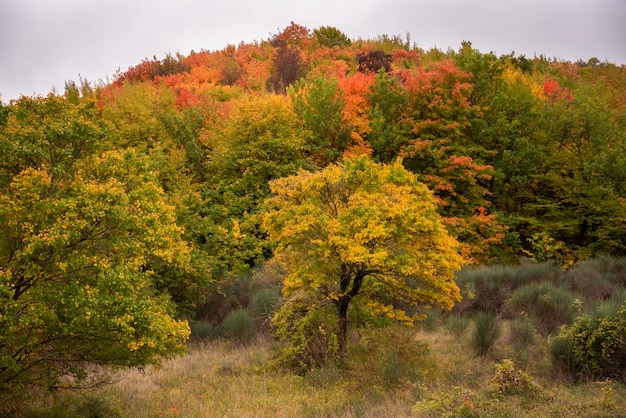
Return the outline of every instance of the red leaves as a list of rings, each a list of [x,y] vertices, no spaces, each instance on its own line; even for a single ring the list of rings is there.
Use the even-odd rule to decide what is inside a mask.
[[[562,88],[556,80],[550,78],[545,81],[543,86],[545,95],[548,100],[553,103],[563,100],[570,102],[574,99],[573,95],[568,88]]]

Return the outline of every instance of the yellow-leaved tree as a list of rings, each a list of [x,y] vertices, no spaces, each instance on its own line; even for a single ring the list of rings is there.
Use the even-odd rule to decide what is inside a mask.
[[[289,272],[284,282],[283,294],[288,299],[274,319],[274,327],[278,337],[290,340],[295,351],[306,350],[307,343],[296,334],[310,318],[307,314],[329,305],[335,309],[336,329],[331,331],[335,336],[337,351],[342,361],[347,358],[348,309],[353,303],[375,315],[382,315],[411,324],[422,317],[416,308],[434,306],[449,310],[461,297],[454,279],[454,273],[464,263],[458,252],[458,243],[447,231],[438,214],[432,193],[398,162],[388,165],[377,164],[366,156],[345,160],[343,164],[331,165],[319,172],[300,171],[297,175],[271,181],[273,196],[269,200],[263,223],[275,245],[275,258],[283,261]]]

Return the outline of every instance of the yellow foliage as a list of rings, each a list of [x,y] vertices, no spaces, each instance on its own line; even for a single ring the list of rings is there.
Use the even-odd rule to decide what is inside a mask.
[[[412,318],[390,305],[377,303],[377,296],[391,297],[414,306],[421,304],[436,305],[449,310],[460,297],[459,290],[454,281],[454,273],[464,263],[458,252],[459,243],[448,234],[437,212],[432,193],[398,162],[392,165],[377,165],[366,157],[345,160],[345,165],[331,165],[322,171],[314,173],[302,171],[296,176],[274,180],[271,185],[274,196],[268,200],[269,210],[263,220],[272,240],[277,243],[276,254],[287,257],[291,268],[284,284],[286,296],[296,291],[316,292],[328,300],[337,300],[343,296],[371,298],[370,309],[376,313],[410,323]],[[358,283],[366,277],[374,279]]]

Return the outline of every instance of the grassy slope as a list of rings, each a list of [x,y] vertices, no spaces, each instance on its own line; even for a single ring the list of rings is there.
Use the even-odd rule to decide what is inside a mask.
[[[417,331],[415,338],[430,345],[437,366],[420,379],[395,385],[381,385],[379,379],[371,379],[355,370],[343,375],[336,369],[320,370],[306,377],[297,376],[271,366],[271,343],[263,339],[247,346],[235,347],[227,343],[192,344],[186,356],[169,361],[159,370],[119,372],[115,384],[81,393],[63,392],[47,398],[44,403],[34,404],[23,415],[31,417],[97,416],[146,417],[376,417],[435,417],[450,416],[513,417],[613,417],[626,416],[626,386],[611,382],[591,382],[574,385],[551,376],[546,353],[546,340],[539,338],[527,349],[515,350],[508,343],[507,326],[494,351],[484,358],[473,356],[470,345],[471,327],[459,336],[452,335],[439,325],[432,331]],[[494,365],[505,358],[512,358],[519,369],[524,369],[539,387],[539,391],[510,395],[500,394],[492,381],[495,371]]]

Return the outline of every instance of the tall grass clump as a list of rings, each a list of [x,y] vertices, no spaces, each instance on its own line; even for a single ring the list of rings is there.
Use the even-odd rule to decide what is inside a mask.
[[[280,288],[275,288],[273,289],[269,289],[261,290],[254,294],[251,301],[250,306],[251,311],[254,317],[260,319],[264,319],[270,317],[272,313],[276,310],[280,297]]]
[[[473,331],[471,343],[474,350],[479,356],[486,356],[493,347],[497,341],[500,335],[500,325],[497,316],[492,312],[481,312],[474,316],[474,324],[475,326]]]
[[[247,309],[237,309],[239,310],[232,311],[224,320],[221,325],[222,334],[225,338],[232,339],[238,342],[245,343],[250,341],[254,334],[254,321],[252,316]]]
[[[573,320],[576,313],[574,301],[580,297],[566,290],[555,287],[552,283],[543,282],[545,283],[536,283],[523,286],[516,290],[508,302],[508,312],[525,312],[532,318],[536,325],[539,332],[545,335],[552,333],[557,330],[560,326],[570,324]]]
[[[393,327],[367,329],[361,330],[361,338],[351,348],[351,353],[349,360],[350,375],[355,382],[371,387],[373,384],[388,388],[417,381],[431,374],[435,368],[435,361],[430,349],[427,344],[416,339],[416,333],[414,329],[401,326],[391,326]]]
[[[601,303],[600,304],[592,315],[596,317],[613,317],[617,315],[626,302],[626,288],[622,288],[611,295],[611,297]]]
[[[509,323],[510,333],[510,342],[517,348],[529,346],[535,342],[535,323],[526,315],[519,315]]]
[[[565,287],[575,292],[581,293],[585,296],[586,304],[589,312],[593,311],[597,306],[616,292],[626,288],[626,258],[615,258],[607,256],[586,260],[568,270],[564,282]]]
[[[495,265],[472,267],[465,268],[457,273],[457,282],[464,295],[464,300],[456,306],[456,311],[490,311],[498,314],[503,312],[507,301],[516,289],[527,284],[545,281],[558,281],[564,272],[560,266],[552,262],[534,263],[527,263],[515,266],[503,265]]]
[[[212,323],[208,321],[204,320],[197,320],[193,321],[190,321],[189,324],[191,332],[191,339],[211,339],[215,338],[219,336],[219,327]]]
[[[469,317],[457,315],[455,314],[451,314],[445,318],[444,324],[446,329],[450,333],[455,336],[461,336],[465,332],[469,325],[471,321]]]

